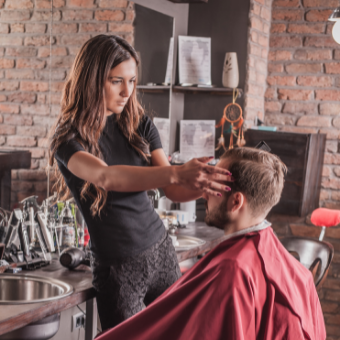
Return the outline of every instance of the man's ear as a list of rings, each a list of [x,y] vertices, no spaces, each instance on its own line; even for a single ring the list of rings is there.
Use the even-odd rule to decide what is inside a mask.
[[[243,206],[245,202],[245,198],[243,194],[241,192],[237,192],[232,195],[232,207],[231,212],[235,212],[241,209]]]

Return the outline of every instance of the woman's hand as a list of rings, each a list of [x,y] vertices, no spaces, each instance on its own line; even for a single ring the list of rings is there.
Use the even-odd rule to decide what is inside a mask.
[[[232,181],[231,173],[227,170],[216,166],[210,166],[206,164],[211,158],[205,157],[201,157],[203,158],[193,159],[181,166],[176,166],[175,168],[176,180],[175,178],[176,183],[191,190],[195,190],[202,191],[210,195],[221,197],[221,191],[231,191],[230,187],[226,186],[227,185],[220,183],[223,182]]]

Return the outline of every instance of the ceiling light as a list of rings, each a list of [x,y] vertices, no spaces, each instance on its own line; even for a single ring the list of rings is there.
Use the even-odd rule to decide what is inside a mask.
[[[339,21],[340,19],[340,7],[336,8],[330,16],[328,20],[331,21]]]

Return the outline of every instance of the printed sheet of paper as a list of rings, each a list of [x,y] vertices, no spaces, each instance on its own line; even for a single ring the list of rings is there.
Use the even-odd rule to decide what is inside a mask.
[[[178,57],[179,55],[179,80],[180,84],[192,84],[211,85],[211,38],[183,36],[179,36]]]
[[[180,155],[185,159],[195,158],[200,157],[209,157],[215,155],[215,120],[180,120]]]
[[[158,130],[160,137],[162,145],[164,151],[167,156],[169,155],[169,147],[170,127],[170,119],[163,118],[159,118],[155,117],[153,120],[154,125],[155,125]]]
[[[170,39],[170,41],[168,57],[166,73],[165,79],[165,83],[167,84],[171,84],[172,83],[172,79],[173,61],[174,44],[174,40],[172,36]]]

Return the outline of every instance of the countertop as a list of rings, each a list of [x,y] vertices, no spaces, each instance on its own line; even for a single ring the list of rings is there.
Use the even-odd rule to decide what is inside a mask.
[[[20,305],[1,305],[0,312],[0,335],[4,334],[46,317],[70,308],[95,297],[95,291],[92,285],[92,276],[90,268],[82,265],[71,271],[63,267],[56,261],[50,265],[34,271],[24,271],[23,274],[50,277],[69,283],[73,286],[74,292],[68,296],[53,302],[49,302]],[[187,250],[177,251],[177,257],[180,262],[206,252],[210,250],[223,241],[225,237],[223,231],[213,227],[207,227],[204,222],[197,222],[193,223],[189,223],[185,229],[178,229],[178,234],[182,234],[197,237],[207,241],[203,245]]]

